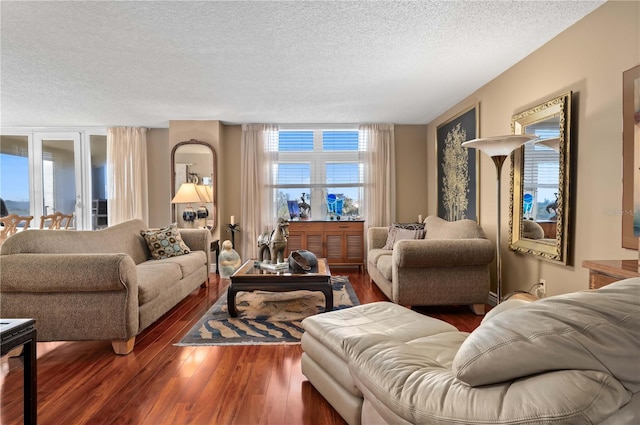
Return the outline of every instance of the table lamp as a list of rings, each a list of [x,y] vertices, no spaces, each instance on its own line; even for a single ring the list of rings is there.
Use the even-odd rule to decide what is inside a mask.
[[[206,220],[209,215],[209,212],[205,204],[208,203],[212,203],[212,196],[210,196],[210,186],[202,185],[196,185],[196,189],[200,198],[200,205],[196,211],[196,215],[200,225],[200,227],[205,228],[206,226]]]
[[[202,202],[195,183],[183,183],[174,197],[171,202],[173,204],[188,204],[185,208],[183,212],[183,218],[184,222],[189,223],[193,223],[196,217],[196,213],[193,208],[191,204],[194,203],[198,203]]]
[[[507,156],[514,150],[525,144],[538,138],[538,136],[526,134],[521,135],[514,135],[498,136],[486,138],[480,138],[467,141],[462,143],[462,146],[466,148],[474,148],[491,157],[496,167],[497,175],[497,217],[496,240],[496,265],[497,287],[497,303],[501,303],[502,293],[502,271],[500,246],[501,210],[501,172],[502,166]]]

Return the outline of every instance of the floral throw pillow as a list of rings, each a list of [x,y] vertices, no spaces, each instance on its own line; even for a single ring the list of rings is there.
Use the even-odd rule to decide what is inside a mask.
[[[187,245],[183,241],[182,239],[176,223],[174,223],[164,228],[158,229],[143,230],[139,233],[143,236],[150,251],[152,259],[158,260],[187,254],[191,252]]]
[[[423,239],[425,234],[424,227],[424,223],[395,223],[391,226],[389,226],[388,237],[385,246],[381,249],[392,250],[395,243],[400,240],[411,239]]]

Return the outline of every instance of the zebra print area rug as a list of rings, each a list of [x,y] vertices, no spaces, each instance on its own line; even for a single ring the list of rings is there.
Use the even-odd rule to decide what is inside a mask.
[[[263,291],[239,292],[236,299],[238,317],[233,318],[228,315],[226,291],[219,299],[176,345],[181,346],[236,345],[285,344],[299,344],[303,331],[301,322],[305,317],[324,312],[324,295],[319,291],[301,291],[287,292],[267,292]],[[360,303],[347,277],[341,276],[331,276],[334,295],[334,310],[349,308]]]

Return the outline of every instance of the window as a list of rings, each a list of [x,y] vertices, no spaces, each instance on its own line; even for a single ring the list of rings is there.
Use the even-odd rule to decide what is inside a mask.
[[[30,182],[29,167],[29,161],[28,136],[13,136],[1,135],[0,138],[0,196],[5,202],[9,213],[25,216],[30,215],[30,195],[29,186]]]
[[[341,215],[345,217],[354,217],[361,214],[360,209],[363,186],[363,166],[360,159],[360,149],[357,129],[281,129],[279,131],[278,145],[271,148],[278,153],[273,169],[275,186],[274,194],[277,209],[276,213],[277,217],[291,218],[288,204],[292,201],[302,206],[309,204],[311,209],[309,218],[316,219],[328,218],[327,195],[334,195],[342,205]],[[300,208],[300,214],[304,214],[304,208]]]
[[[523,212],[525,218],[538,221],[557,220],[557,199],[559,187],[559,152],[557,147],[553,148],[542,143],[525,144],[525,156],[523,180],[524,198]],[[551,139],[559,137],[558,124],[554,121],[550,125],[548,121],[526,128],[542,139]]]

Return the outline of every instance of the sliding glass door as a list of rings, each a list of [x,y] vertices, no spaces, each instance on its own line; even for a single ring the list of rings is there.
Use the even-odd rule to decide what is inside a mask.
[[[75,213],[74,228],[84,230],[104,227],[102,221],[97,218],[99,200],[106,198],[106,134],[90,134],[84,131],[57,132],[59,131],[41,132],[34,131],[23,134],[0,134],[0,196],[6,203],[10,213],[35,216],[31,226],[37,227],[40,222],[40,216],[60,212],[66,214]]]

